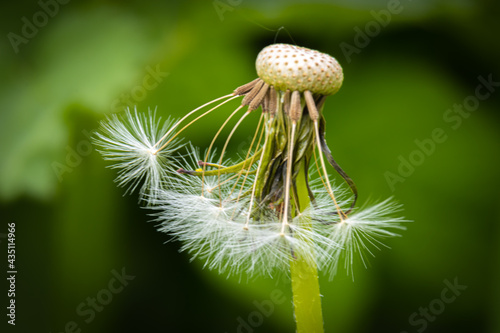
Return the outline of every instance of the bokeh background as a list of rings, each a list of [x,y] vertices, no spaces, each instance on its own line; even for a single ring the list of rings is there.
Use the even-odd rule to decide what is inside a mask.
[[[353,279],[342,269],[333,281],[320,277],[326,332],[500,332],[500,275],[499,182],[500,26],[498,4],[493,1],[458,0],[318,1],[116,1],[60,2],[31,0],[1,4],[0,75],[0,249],[2,326],[13,332],[227,332],[294,332],[290,287],[285,279],[260,278],[246,282],[203,269],[202,264],[177,251],[181,246],[156,230],[147,211],[138,205],[136,193],[128,196],[112,182],[116,174],[90,145],[88,136],[105,116],[135,105],[141,111],[157,108],[157,115],[176,117],[255,78],[254,60],[261,48],[274,42],[297,44],[334,55],[344,68],[345,80],[340,92],[326,101],[327,137],[335,158],[358,184],[361,202],[393,196],[405,206],[405,216],[414,221],[400,237],[387,242],[391,250],[376,251],[367,270],[358,262]],[[6,235],[9,222],[16,222],[17,266],[17,326],[6,326]],[[225,108],[186,134],[195,145],[205,147],[229,110]],[[241,152],[253,131],[238,130],[229,152]],[[122,272],[130,277],[123,288],[111,294],[109,283]],[[272,293],[282,295],[269,311],[258,310],[258,305],[270,300]],[[454,295],[445,291],[448,283],[465,286]],[[489,88],[480,88],[480,76],[493,82]],[[483,98],[475,105],[477,88]],[[93,309],[91,299],[99,299]],[[461,106],[465,112],[455,113]]]

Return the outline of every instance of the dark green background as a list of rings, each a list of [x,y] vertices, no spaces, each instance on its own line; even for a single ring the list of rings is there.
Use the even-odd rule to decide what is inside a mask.
[[[377,252],[366,270],[357,262],[354,282],[342,269],[333,281],[321,277],[326,332],[416,332],[424,327],[422,321],[413,325],[408,319],[422,307],[435,306],[439,314],[427,322],[424,332],[500,332],[500,246],[498,176],[500,90],[494,92],[457,126],[444,118],[448,109],[475,94],[479,75],[500,82],[499,10],[493,1],[400,1],[401,13],[391,15],[390,22],[362,44],[358,31],[377,27],[372,13],[388,9],[388,1],[237,1],[220,17],[211,1],[128,2],[110,1],[70,2],[61,6],[16,53],[7,36],[11,32],[22,36],[23,16],[30,20],[42,9],[36,1],[12,2],[1,9],[0,70],[0,180],[1,236],[5,235],[9,221],[17,224],[17,325],[8,332],[63,332],[67,323],[73,320],[83,332],[237,332],[239,316],[246,321],[256,313],[256,303],[268,300],[275,289],[285,298],[253,332],[293,332],[290,286],[285,279],[260,278],[246,283],[202,269],[200,261],[190,263],[187,254],[177,252],[181,245],[156,231],[147,210],[138,207],[136,195],[122,197],[123,191],[114,186],[115,173],[89,145],[84,131],[93,132],[104,115],[119,111],[125,95],[139,92],[150,67],[168,73],[157,86],[133,102],[141,112],[154,107],[163,118],[180,115],[255,78],[254,60],[261,48],[275,41],[301,45],[334,55],[344,68],[345,82],[338,94],[328,98],[325,109],[329,144],[336,159],[357,183],[361,202],[393,196],[405,205],[405,215],[413,221],[401,237],[386,242],[393,249]],[[122,268],[135,278],[87,323],[75,310],[90,297],[96,297]],[[226,108],[185,133],[194,144],[204,148],[230,109]],[[442,291],[454,280],[467,287],[455,300],[438,309]],[[386,180],[387,171],[397,175],[401,161],[414,157],[418,163],[392,188]],[[416,140],[427,142],[435,129],[442,129],[447,138],[426,155],[420,152]],[[253,133],[250,125],[238,131],[230,148],[232,154],[240,153]],[[0,321],[6,324],[7,285],[2,277]],[[0,237],[0,276],[6,276],[6,239]],[[340,45],[357,47],[359,52],[346,55]],[[53,165],[68,167],[58,177]]]

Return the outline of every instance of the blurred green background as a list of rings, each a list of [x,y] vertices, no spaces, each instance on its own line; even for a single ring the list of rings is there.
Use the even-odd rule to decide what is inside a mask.
[[[414,220],[400,238],[387,241],[392,250],[377,251],[367,270],[357,263],[354,282],[342,268],[333,281],[321,277],[326,332],[500,332],[500,245],[498,180],[500,81],[500,11],[495,1],[365,1],[193,1],[143,2],[139,1],[39,2],[33,0],[4,4],[1,11],[0,72],[0,201],[1,215],[0,240],[2,276],[6,276],[6,223],[16,222],[17,266],[16,327],[6,325],[7,283],[2,279],[1,324],[17,332],[294,332],[290,287],[285,279],[260,278],[241,282],[201,268],[203,264],[177,252],[181,245],[156,231],[148,212],[137,205],[137,195],[126,196],[113,182],[115,174],[90,146],[88,136],[105,116],[136,105],[141,112],[155,107],[159,116],[178,116],[255,78],[254,60],[261,48],[274,42],[293,43],[334,55],[344,68],[345,82],[338,94],[326,100],[327,140],[337,161],[358,184],[361,202],[393,196],[405,205],[405,217]],[[204,148],[230,108],[226,108],[186,134],[191,141]],[[238,130],[230,150],[235,154],[243,150],[253,130]],[[268,304],[273,292],[282,296],[265,312],[258,307]],[[455,283],[468,287],[450,294],[447,285]],[[114,276],[125,273],[128,277],[122,289]],[[480,89],[480,76],[494,82]]]

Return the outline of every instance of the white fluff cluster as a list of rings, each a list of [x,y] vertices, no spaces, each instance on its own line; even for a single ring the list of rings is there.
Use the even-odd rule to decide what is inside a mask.
[[[329,276],[331,280],[337,272],[339,264],[343,264],[344,268],[348,274],[354,275],[353,266],[357,257],[363,264],[367,268],[367,261],[366,254],[375,257],[373,250],[381,250],[381,247],[389,247],[382,242],[387,238],[401,236],[394,231],[407,229],[401,223],[410,222],[402,217],[394,217],[396,213],[402,211],[402,205],[397,204],[390,198],[378,203],[357,209],[350,213],[347,218],[339,219],[338,215],[332,216],[331,201],[324,194],[316,203],[315,207],[311,207],[306,211],[308,218],[319,221],[323,223],[322,233],[338,246],[331,248],[326,259],[323,263],[323,269]]]
[[[160,192],[152,207],[158,210],[156,214],[160,231],[168,233],[183,244],[181,250],[190,253],[193,260],[198,259],[205,262],[204,266],[228,275],[244,273],[248,276],[257,275],[272,275],[289,271],[290,260],[299,256],[323,271],[332,279],[337,271],[338,263],[343,260],[347,270],[352,273],[353,258],[358,255],[365,263],[364,252],[373,253],[371,248],[379,249],[384,238],[396,236],[392,229],[405,229],[400,224],[405,219],[388,217],[402,208],[388,200],[353,213],[345,220],[340,219],[324,187],[311,186],[316,198],[315,202],[292,220],[284,234],[281,232],[282,222],[273,210],[262,208],[263,214],[258,220],[247,218],[250,209],[248,197],[238,200],[239,187],[233,192],[233,182],[227,181],[230,176],[226,175],[203,177],[203,183],[201,177],[185,174],[175,177],[169,177],[168,186]],[[186,158],[180,168],[194,170],[199,154],[194,148],[190,154],[192,161]],[[344,209],[348,208],[347,192],[337,187],[338,203]],[[253,180],[246,181],[242,192],[250,192]],[[223,184],[220,189],[215,186],[219,183]]]
[[[147,194],[153,194],[158,189],[162,188],[163,181],[172,170],[172,154],[181,147],[180,140],[173,139],[164,150],[158,151],[161,146],[172,138],[173,132],[162,139],[172,125],[172,121],[168,119],[160,126],[161,119],[155,120],[155,112],[150,111],[146,114],[139,114],[135,109],[133,113],[128,110],[121,116],[114,114],[101,123],[100,131],[96,132],[93,141],[99,148],[98,150],[106,160],[114,162],[110,167],[118,170],[116,181],[120,187],[128,185],[127,192],[132,192],[142,183],[140,190],[140,195],[142,199]]]

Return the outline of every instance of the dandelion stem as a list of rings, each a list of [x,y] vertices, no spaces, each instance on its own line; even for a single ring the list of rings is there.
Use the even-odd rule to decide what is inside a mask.
[[[315,135],[319,153],[320,161],[323,172],[325,178],[325,182],[327,186],[328,190],[328,192],[332,200],[333,201],[341,221],[345,218],[347,218],[346,214],[341,210],[333,193],[324,161],[323,154],[322,156],[321,144],[319,134],[318,122],[314,120]]]
[[[210,157],[210,153],[216,140],[224,128],[234,115],[244,107],[245,106],[241,105],[235,109],[231,114],[224,122],[218,130],[217,132],[213,138],[209,147],[205,155],[205,158],[204,160],[205,164],[208,160],[209,155]],[[202,181],[202,185],[201,192],[203,196],[204,190],[204,181],[206,166],[206,164],[203,165]]]
[[[234,184],[233,188],[231,190],[230,195],[232,195],[237,186],[243,173],[245,174],[242,181],[239,192],[238,193],[236,202],[239,202],[243,192],[244,186],[247,180],[249,175],[252,173],[251,168],[253,165],[256,158],[259,153],[255,151],[250,159],[250,163],[247,169],[245,164],[241,171],[238,173],[238,177]],[[260,128],[262,123],[263,119],[265,119],[265,114],[263,113],[260,118],[253,138],[246,156],[245,160],[249,160],[249,156],[252,150]],[[260,145],[265,132],[266,130],[264,125],[260,133],[259,138],[255,149],[257,150]],[[248,219],[244,227],[248,227]],[[258,170],[254,170],[256,175]],[[261,147],[258,151],[262,151]]]
[[[240,180],[241,176],[245,173],[241,187],[238,196],[239,197],[251,169],[253,165],[257,155],[258,155],[262,148],[259,148],[262,140],[263,135],[265,132],[265,126],[260,130],[261,124],[265,117],[263,113],[260,118],[258,123],[257,128],[253,137],[249,148],[248,149],[245,159],[245,161],[249,161],[248,168],[246,163],[238,174],[238,178],[232,188],[230,194],[231,195],[234,191]],[[251,153],[254,148],[254,144],[259,132],[260,131],[260,135],[255,148],[255,152]],[[252,156],[249,158],[250,154]]]
[[[162,150],[183,131],[201,118],[207,115],[221,106],[226,103],[240,96],[234,96],[222,102],[217,105],[196,118],[190,122],[186,125],[174,135],[164,144],[159,148],[158,147],[157,152]],[[153,147],[155,147],[159,144],[166,138],[170,135],[170,133],[178,127],[182,121],[183,121],[189,116],[195,112],[199,110],[205,106],[213,103],[223,98],[226,98],[233,95],[231,94],[214,100],[203,105],[190,112],[174,124],[170,129]]]
[[[234,165],[225,167],[221,166],[220,165],[221,169],[218,169],[219,165],[201,161],[198,162],[199,166],[205,167],[212,167],[216,168],[215,170],[203,171],[203,169],[189,170],[180,169],[179,171],[185,173],[192,175],[199,176],[212,176],[220,174],[237,173],[241,174],[246,173],[252,174],[256,172],[251,170],[251,166],[255,163],[252,162],[255,160],[255,155],[260,155],[262,151],[262,148],[258,148],[260,149],[254,153],[254,155],[245,160]]]
[[[256,186],[258,182],[256,180],[252,186],[252,190],[250,200],[248,212],[245,225],[244,228],[247,229],[249,224],[250,219],[253,207],[256,190]],[[262,149],[261,147],[262,152],[261,156],[260,156],[256,172],[257,177],[258,177],[261,170],[262,165],[263,161],[263,156],[267,149],[269,136],[267,134],[264,139],[264,143]],[[266,122],[265,126],[266,128],[266,132],[269,132],[269,126],[271,126],[267,123],[268,121],[266,116]],[[254,156],[258,154],[259,153],[255,153]]]
[[[168,137],[170,133],[178,127],[182,121],[183,121],[191,115],[199,110],[204,108],[204,107],[223,99],[225,99],[229,97],[234,96],[235,97],[230,99],[233,99],[237,97],[233,95],[235,94],[229,94],[215,99],[200,106],[189,112],[174,124],[166,134],[159,140],[156,143],[153,147],[154,148],[161,142],[166,138]],[[216,108],[221,105],[220,103]]]
[[[316,104],[314,101],[312,93],[309,91],[305,91],[304,96],[309,112],[310,117],[314,124],[314,127],[316,142],[318,149],[321,165],[323,172],[325,180],[324,181],[320,171],[319,174],[324,186],[326,182],[329,195],[333,201],[341,221],[345,218],[347,218],[346,214],[341,210],[333,193],[325,165],[324,160],[322,153],[322,149],[321,140],[318,121],[319,117],[319,112]],[[321,109],[324,99],[320,102],[321,104]],[[315,154],[315,160],[317,164],[317,162]]]
[[[318,274],[316,265],[309,260],[306,260],[301,253],[295,253],[295,257],[291,259],[290,267],[294,309],[297,328],[297,333],[317,333],[324,332],[321,304],[321,299],[319,287]],[[305,166],[303,162],[296,180],[297,190],[301,210],[303,210],[309,206],[310,202],[308,194],[306,179],[306,173],[302,171]],[[304,222],[303,228],[311,228],[311,222]]]
[[[295,120],[292,124],[291,128],[290,141],[288,149],[287,165],[286,174],[285,185],[284,208],[283,219],[281,231],[281,234],[284,234],[286,226],[288,225],[288,214],[290,198],[291,174],[293,166],[293,155],[295,135],[296,125]]]
[[[294,91],[292,94],[290,104],[290,112],[291,126],[289,138],[287,157],[286,170],[285,188],[284,201],[284,209],[282,226],[281,233],[283,235],[285,231],[285,227],[288,226],[288,213],[290,202],[290,197],[291,177],[292,171],[294,164],[294,156],[295,132],[297,127],[297,123],[300,119],[302,115],[302,108],[300,99],[300,95],[298,91]]]
[[[249,109],[248,111],[243,114],[233,128],[229,134],[226,140],[221,153],[219,161],[219,165],[221,164],[228,145],[234,133],[239,126],[242,122],[251,112]],[[218,183],[220,183],[221,169],[219,166],[218,171]],[[220,187],[219,188],[219,196],[223,197],[222,196],[222,195]]]

